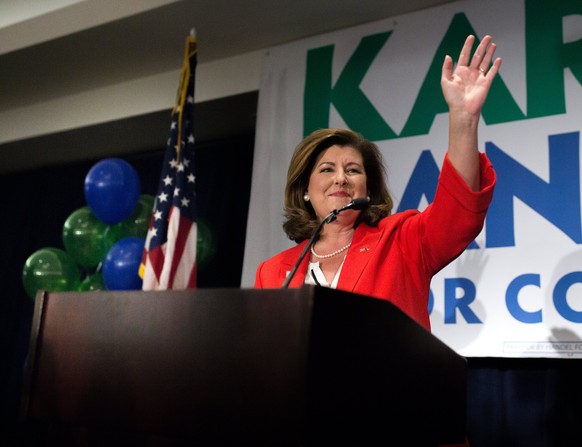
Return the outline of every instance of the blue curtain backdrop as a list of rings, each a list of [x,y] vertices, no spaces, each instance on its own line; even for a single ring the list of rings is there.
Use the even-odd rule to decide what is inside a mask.
[[[3,212],[0,227],[3,240],[0,262],[0,285],[2,289],[0,304],[0,398],[1,409],[0,444],[11,445],[10,440],[18,440],[13,445],[33,445],[34,434],[23,434],[18,416],[23,367],[26,356],[33,306],[23,289],[21,278],[22,267],[28,256],[38,249],[49,246],[62,247],[61,232],[66,218],[75,210],[84,205],[83,186],[85,176],[96,160],[87,162],[42,169],[0,177],[0,208]],[[469,359],[468,418],[469,441],[473,447],[497,446],[530,447],[568,446],[579,437],[578,429],[582,414],[582,360],[484,358]],[[252,167],[254,135],[247,136],[215,141],[198,145],[196,156],[199,215],[205,219],[216,234],[216,254],[200,274],[199,287],[238,287],[240,283]],[[125,158],[137,170],[142,182],[142,193],[155,195],[164,150],[157,150]]]

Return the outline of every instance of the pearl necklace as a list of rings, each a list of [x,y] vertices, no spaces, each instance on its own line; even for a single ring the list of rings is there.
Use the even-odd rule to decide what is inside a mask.
[[[344,251],[350,247],[351,245],[351,241],[350,243],[343,247],[329,254],[324,255],[320,255],[315,252],[313,244],[311,247],[311,252],[316,258],[323,259],[330,258]]]

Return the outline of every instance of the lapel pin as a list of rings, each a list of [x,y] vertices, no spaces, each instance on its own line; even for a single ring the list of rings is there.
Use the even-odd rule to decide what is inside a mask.
[[[368,251],[370,250],[369,246],[365,246],[360,248],[360,252]]]

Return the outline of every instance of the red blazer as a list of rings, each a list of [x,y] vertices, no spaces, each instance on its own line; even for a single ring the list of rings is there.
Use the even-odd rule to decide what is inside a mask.
[[[488,158],[480,153],[481,177],[481,191],[472,192],[445,156],[434,201],[423,212],[409,210],[391,215],[381,220],[376,228],[361,224],[356,228],[351,245],[347,253],[337,285],[338,289],[391,301],[411,317],[430,331],[428,304],[431,278],[439,271],[461,254],[481,231],[488,207],[492,199],[495,180],[495,172]],[[284,251],[261,263],[256,271],[255,288],[280,288],[308,241],[306,240],[294,247]],[[297,271],[289,286],[298,287],[304,284],[310,257],[306,256]]]

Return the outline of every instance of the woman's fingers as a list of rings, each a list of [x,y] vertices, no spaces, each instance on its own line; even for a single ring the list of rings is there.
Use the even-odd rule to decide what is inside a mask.
[[[491,52],[492,49],[494,52],[495,47],[491,48],[492,37],[490,35],[486,35],[482,40],[475,51],[475,52],[471,61],[470,67],[482,71],[487,69],[492,59],[493,54]]]
[[[453,62],[452,58],[448,55],[446,55],[443,63],[442,72],[442,80],[449,80],[452,78],[453,72]]]
[[[491,82],[498,72],[500,67],[502,63],[502,59],[498,57],[499,58],[496,58],[493,64],[489,70],[485,73],[485,75],[488,79]]]
[[[471,51],[475,38],[473,35],[469,35],[466,39],[458,59],[458,65],[463,66],[467,66],[469,63]]]

